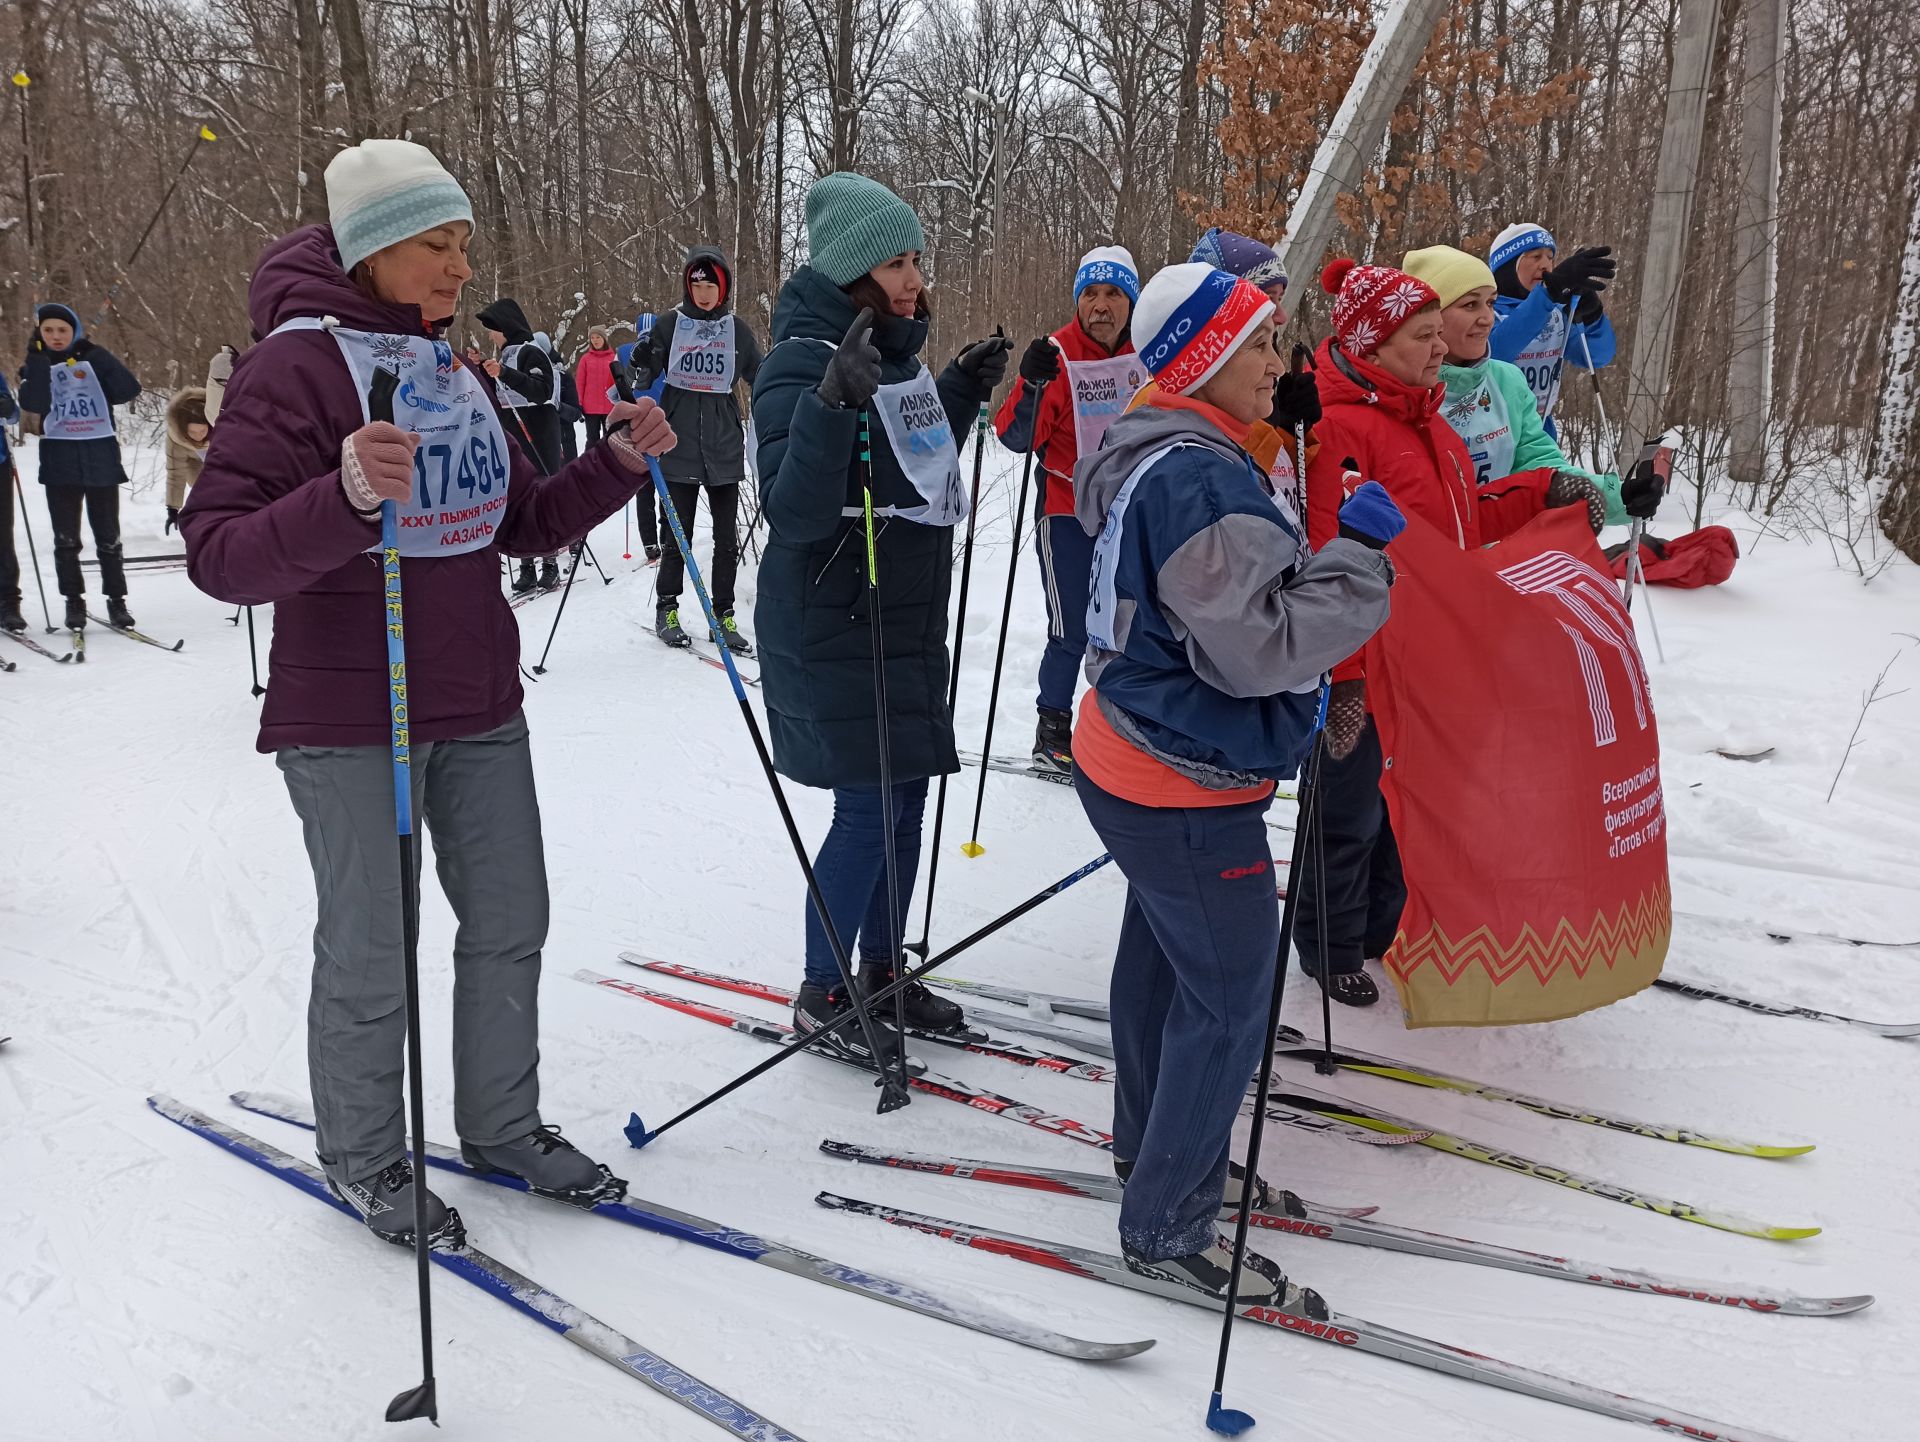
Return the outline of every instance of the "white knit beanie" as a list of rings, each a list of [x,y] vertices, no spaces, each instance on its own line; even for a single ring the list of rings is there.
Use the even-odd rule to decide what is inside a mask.
[[[1542,248],[1556,250],[1556,244],[1552,234],[1543,226],[1535,222],[1519,222],[1505,227],[1495,238],[1489,254],[1488,263],[1490,268],[1495,271],[1529,251]]]
[[[428,148],[399,139],[371,139],[337,153],[326,168],[325,180],[331,224],[344,269],[348,270],[383,248],[447,223],[473,220],[471,204],[465,192]]]
[[[1183,263],[1162,268],[1143,288],[1133,316],[1133,333],[1141,362],[1163,392],[1185,396],[1211,378],[1264,320],[1275,313],[1273,302],[1252,283],[1202,263]]]

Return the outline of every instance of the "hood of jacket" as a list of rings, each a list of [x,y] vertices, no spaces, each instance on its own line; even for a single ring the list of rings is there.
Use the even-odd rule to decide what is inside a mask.
[[[719,246],[701,244],[689,247],[686,253],[682,271],[683,287],[682,309],[690,316],[702,320],[728,313],[733,302],[734,278],[731,266],[723,250]],[[719,304],[711,309],[700,308],[693,303],[687,278],[694,265],[703,261],[714,266],[723,276],[722,292]]]
[[[178,445],[190,449],[197,449],[206,443],[195,443],[187,437],[185,429],[190,411],[195,413],[193,418],[204,422],[207,392],[201,387],[189,387],[176,392],[168,403],[165,415],[166,432],[169,438]]]
[[[517,300],[502,296],[478,312],[476,318],[483,327],[502,333],[508,345],[528,342],[535,338],[533,330]]]
[[[773,318],[772,333],[774,344],[791,339],[821,340],[837,348],[857,319],[858,309],[846,292],[811,267],[803,265],[782,287]],[[924,320],[890,316],[875,317],[871,340],[885,361],[906,362],[918,355],[926,342],[928,326]]]
[[[35,327],[32,346],[56,358],[64,358],[79,347],[81,342],[87,338],[85,328],[77,312],[71,307],[59,302],[43,302],[35,307],[34,313]],[[38,323],[49,317],[65,320],[72,328],[73,338],[66,350],[56,352],[39,338]]]
[[[248,291],[248,312],[255,340],[261,339],[288,320],[331,316],[349,329],[400,335],[441,334],[447,322],[427,323],[417,305],[399,305],[374,299],[355,285],[342,267],[330,226],[318,225],[295,230],[267,247],[256,264]]]
[[[1446,385],[1439,381],[1425,389],[1403,383],[1373,362],[1351,356],[1330,337],[1317,349],[1315,369],[1316,388],[1323,407],[1341,404],[1376,406],[1384,413],[1416,426],[1436,415],[1446,396]]]
[[[1113,501],[1134,470],[1153,452],[1173,444],[1197,444],[1237,464],[1247,464],[1247,452],[1197,411],[1141,404],[1116,419],[1107,431],[1099,451],[1078,461],[1074,474],[1075,516],[1088,535],[1099,535]]]

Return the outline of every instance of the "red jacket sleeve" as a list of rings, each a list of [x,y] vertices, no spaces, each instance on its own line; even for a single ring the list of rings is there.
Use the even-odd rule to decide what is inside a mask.
[[[1341,482],[1348,456],[1365,461],[1355,437],[1348,435],[1336,420],[1325,418],[1315,426],[1310,440],[1306,476],[1307,525],[1310,544],[1317,550],[1338,536],[1338,512],[1345,498]],[[1356,652],[1331,669],[1331,677],[1334,682],[1364,678],[1363,651]]]
[[[1504,538],[1528,523],[1544,509],[1547,491],[1555,474],[1551,467],[1516,473],[1479,488],[1476,494],[1476,519],[1482,543],[1490,543]]]

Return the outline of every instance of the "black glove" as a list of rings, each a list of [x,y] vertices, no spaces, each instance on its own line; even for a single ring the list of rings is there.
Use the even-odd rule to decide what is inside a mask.
[[[1017,373],[1030,387],[1049,383],[1059,376],[1061,365],[1060,352],[1049,337],[1043,336],[1032,341],[1024,352]]]
[[[1351,755],[1359,744],[1366,720],[1364,678],[1335,682],[1330,686],[1326,724],[1327,755],[1334,760],[1342,760]]]
[[[1574,313],[1574,319],[1577,324],[1589,325],[1601,319],[1604,315],[1604,305],[1597,293],[1582,296]]]
[[[881,357],[871,338],[876,313],[870,306],[862,309],[828,364],[817,391],[822,403],[834,409],[855,409],[865,406],[873,397],[880,385]]]
[[[1664,495],[1664,486],[1660,477],[1650,466],[1637,466],[1623,481],[1620,492],[1622,505],[1630,517],[1638,519],[1651,519],[1657,512]]]
[[[1557,304],[1563,304],[1574,295],[1585,297],[1599,295],[1615,277],[1617,266],[1609,246],[1582,248],[1550,270],[1543,279],[1550,297]]]
[[[1588,477],[1565,471],[1556,472],[1546,494],[1545,504],[1548,509],[1576,505],[1585,505],[1590,528],[1597,534],[1603,529],[1605,522],[1605,502],[1598,488]]]
[[[666,325],[658,321],[647,335],[637,342],[631,354],[633,369],[637,372],[634,382],[637,391],[646,391],[664,373],[669,357],[671,333]]]
[[[1323,413],[1313,372],[1283,373],[1274,384],[1272,409],[1267,421],[1270,425],[1290,436],[1294,436],[1300,426],[1311,427],[1319,422]],[[1304,469],[1304,457],[1299,457],[1295,462]]]
[[[166,519],[162,534],[170,534],[176,529],[180,515],[180,509],[169,505],[166,509]]]
[[[955,359],[955,365],[976,384],[983,395],[989,393],[1000,385],[1007,373],[1011,342],[1005,335],[997,334],[965,347]]]

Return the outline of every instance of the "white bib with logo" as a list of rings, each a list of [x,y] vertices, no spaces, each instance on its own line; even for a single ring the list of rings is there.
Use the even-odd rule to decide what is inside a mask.
[[[1096,453],[1110,424],[1125,411],[1137,391],[1146,383],[1148,376],[1136,353],[1130,352],[1101,360],[1085,361],[1065,360],[1064,367],[1072,410],[1077,455],[1083,458]]]
[[[1556,307],[1541,330],[1514,359],[1513,363],[1519,367],[1536,399],[1538,412],[1544,420],[1553,410],[1560,388],[1563,364],[1570,336],[1568,315],[1566,308]]]
[[[1292,454],[1284,443],[1278,447],[1274,461],[1268,475],[1270,493],[1298,535],[1304,538],[1306,529],[1302,519],[1304,508],[1304,488]]]
[[[727,392],[733,386],[736,374],[735,318],[729,314],[707,319],[691,317],[676,311],[677,320],[664,378],[667,384],[679,389],[702,392]]]
[[[495,379],[494,384],[496,393],[502,405],[508,408],[519,409],[554,404],[558,394],[558,377],[556,372],[554,376],[554,394],[537,400],[525,397],[506,383],[504,379]],[[519,359],[522,351],[532,347],[532,343],[517,343],[504,348],[498,360],[503,368],[521,370]]]
[[[421,436],[414,458],[415,486],[407,501],[396,507],[401,555],[416,558],[451,556],[489,546],[504,514],[510,478],[509,452],[502,427],[486,396],[483,379],[468,366],[455,366],[452,350],[445,342],[421,336],[386,335],[352,330],[303,317],[280,325],[273,334],[294,330],[324,330],[334,338],[347,365],[360,400],[363,418],[370,421],[367,397],[376,369],[391,370],[401,378],[394,402],[394,424]]]
[[[84,360],[49,365],[51,406],[42,426],[44,438],[82,441],[110,438],[115,434],[111,410],[93,365]]]
[[[962,485],[958,450],[949,419],[931,374],[923,364],[915,379],[879,386],[872,402],[900,467],[924,502],[917,506],[876,508],[876,513],[930,526],[953,526],[969,514],[969,499]],[[861,514],[860,508],[846,508],[846,514]]]
[[[1478,384],[1470,391],[1457,397],[1449,397],[1443,407],[1443,417],[1464,443],[1473,462],[1475,486],[1482,487],[1513,474],[1516,437],[1503,393],[1493,383],[1490,362],[1481,368]]]

